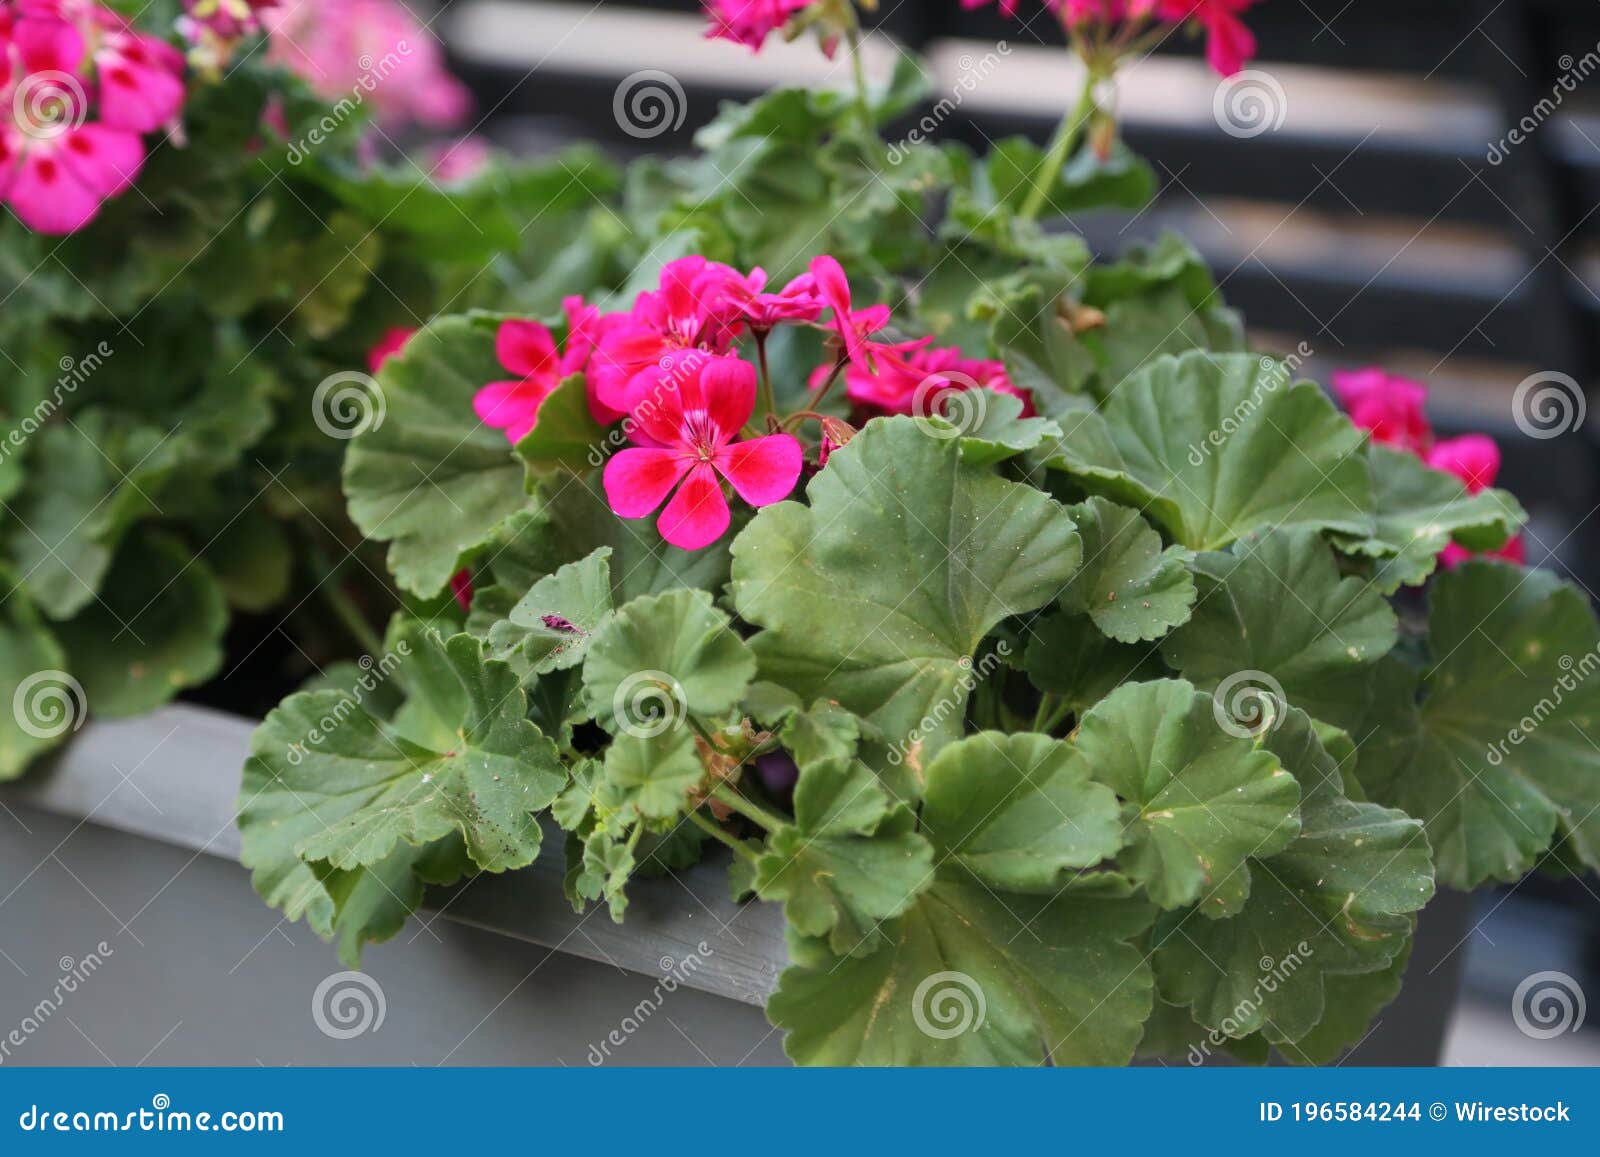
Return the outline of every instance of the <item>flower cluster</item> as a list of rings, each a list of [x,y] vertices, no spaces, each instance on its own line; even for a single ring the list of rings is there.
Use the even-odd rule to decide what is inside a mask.
[[[1370,432],[1373,441],[1414,454],[1432,468],[1458,477],[1469,494],[1477,494],[1496,483],[1502,460],[1497,444],[1486,435],[1472,434],[1437,441],[1425,413],[1427,388],[1422,384],[1375,367],[1332,374],[1333,390],[1357,426]],[[1487,557],[1525,563],[1525,542],[1520,533]],[[1453,542],[1440,554],[1442,564],[1452,567],[1474,555]]]
[[[728,40],[759,51],[772,33],[781,31],[798,13],[812,5],[813,0],[706,0],[705,7],[711,26],[707,33],[708,38]]]
[[[270,35],[268,58],[301,76],[321,96],[336,101],[348,98],[371,104],[377,125],[386,131],[417,125],[427,128],[447,128],[460,123],[471,110],[471,97],[464,85],[448,71],[439,41],[400,0],[308,0],[299,4],[266,10],[262,17]]]
[[[1131,43],[1134,37],[1152,27],[1161,35],[1163,26],[1189,26],[1204,32],[1207,38],[1206,57],[1217,73],[1228,77],[1240,71],[1256,52],[1256,39],[1240,18],[1257,0],[1041,0],[1071,34],[1092,29],[1116,31],[1121,44]],[[1003,16],[1015,16],[1021,0],[997,0]],[[960,0],[968,10],[985,7],[994,0]]]
[[[732,518],[722,484],[753,507],[787,498],[798,482],[805,457],[801,442],[787,430],[815,418],[823,427],[820,459],[854,432],[847,422],[807,409],[787,416],[766,412],[767,432],[751,426],[762,384],[756,364],[742,355],[747,340],[761,349],[774,329],[785,324],[824,330],[834,356],[811,376],[811,404],[817,406],[841,377],[860,419],[884,414],[938,414],[952,393],[981,387],[1019,396],[1031,414],[1031,398],[1013,385],[1000,362],[967,359],[958,348],[932,348],[930,339],[910,341],[879,340],[891,320],[887,305],[856,308],[846,273],[834,257],[818,256],[806,272],[781,288],[770,287],[763,269],[745,273],[695,255],[666,265],[656,289],[640,294],[630,311],[605,314],[575,298],[567,300],[565,345],[537,320],[507,320],[497,329],[497,359],[514,378],[487,383],[473,400],[480,419],[518,443],[536,428],[540,407],[563,380],[583,374],[592,415],[603,427],[625,418],[624,430],[633,444],[610,458],[602,478],[611,506],[623,518],[643,518],[663,507],[657,526],[668,543],[696,550],[721,538]]]
[[[0,123],[0,199],[30,228],[49,235],[76,232],[95,217],[103,203],[129,188],[147,157],[143,135],[175,124],[184,102],[183,55],[166,43],[137,31],[123,17],[89,0],[17,0],[0,4],[0,47],[5,67],[0,76],[0,101],[11,116]]]
[[[184,14],[177,19],[177,30],[190,46],[189,59],[199,69],[212,76],[219,75],[231,60],[239,44],[264,30],[264,12],[277,6],[277,0],[184,0]]]

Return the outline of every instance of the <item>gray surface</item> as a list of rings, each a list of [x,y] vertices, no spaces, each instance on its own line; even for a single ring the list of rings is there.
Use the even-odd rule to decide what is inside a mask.
[[[781,1064],[781,1044],[758,1008],[687,988],[657,992],[659,980],[438,918],[417,921],[390,944],[370,949],[363,968],[383,995],[383,1022],[347,1040],[322,1033],[312,1010],[318,986],[341,969],[330,948],[301,926],[284,923],[255,897],[244,871],[228,861],[15,805],[0,817],[0,1042],[15,1030],[23,1035],[1,1060],[9,1065],[560,1064]],[[65,969],[79,968],[105,942],[101,965],[30,1031],[28,1024]],[[613,1031],[623,1043],[597,1051]]]
[[[687,986],[754,1005],[763,1003],[785,961],[781,912],[767,905],[734,905],[728,897],[723,853],[715,852],[694,869],[666,878],[633,882],[626,926],[616,926],[600,908],[578,917],[562,896],[563,855],[560,834],[551,829],[538,863],[522,872],[478,877],[466,888],[441,900],[446,917],[590,960],[655,976],[662,958],[682,959],[702,942],[708,945],[704,966],[689,976]],[[0,805],[37,809],[154,839],[199,853],[236,860],[239,842],[233,819],[240,769],[248,753],[251,722],[206,709],[178,704],[137,720],[90,723],[50,764],[0,791]],[[0,897],[14,886],[0,876]],[[235,903],[261,905],[252,893]]]

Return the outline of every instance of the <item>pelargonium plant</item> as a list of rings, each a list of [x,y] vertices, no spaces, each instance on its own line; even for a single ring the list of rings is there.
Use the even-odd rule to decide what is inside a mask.
[[[1482,443],[1434,439],[1416,386],[1369,372],[1336,383],[1348,413],[1299,372],[1307,355],[1253,351],[1196,252],[1172,235],[1099,261],[1078,236],[1040,223],[1088,207],[1143,205],[1155,182],[1121,143],[1097,82],[1151,37],[1201,27],[1223,72],[1246,53],[1240,2],[1156,3],[1054,5],[1093,81],[1048,150],[1006,139],[985,153],[883,135],[927,95],[916,66],[852,95],[788,89],[721,110],[689,157],[640,159],[618,180],[601,164],[488,174],[451,193],[365,165],[358,149],[287,163],[296,130],[328,114],[291,87],[284,133],[265,123],[259,85],[223,147],[204,118],[188,129],[238,164],[236,184],[188,191],[236,207],[252,186],[289,182],[360,241],[379,235],[383,284],[225,302],[205,268],[183,283],[206,302],[199,354],[236,350],[273,388],[212,474],[236,485],[243,448],[298,459],[317,368],[374,375],[341,465],[351,540],[307,542],[311,576],[369,662],[333,661],[257,730],[240,798],[241,854],[265,900],[334,941],[347,962],[396,933],[434,885],[525,867],[559,839],[569,901],[625,921],[633,881],[712,858],[727,865],[733,895],[782,907],[790,957],[767,1011],[803,1064],[1111,1064],[1192,1050],[1320,1063],[1352,1046],[1401,985],[1417,917],[1436,890],[1600,866],[1597,621],[1574,586],[1504,559],[1525,520]],[[17,580],[2,628],[45,656],[59,632],[95,677],[89,701],[160,702],[91,645],[113,634],[72,618],[97,597],[121,598],[112,560],[159,577],[158,554],[213,583],[180,505],[153,514],[125,495],[75,554],[97,583],[70,603],[40,578]],[[860,36],[853,6],[712,4],[713,32],[748,44],[815,29],[829,51]],[[71,504],[42,452],[0,474],[28,515]],[[365,561],[382,548],[395,592],[327,561],[330,548]],[[295,243],[314,251],[287,199],[253,227]],[[113,323],[81,302],[52,332],[101,332]],[[420,285],[410,317],[384,304],[394,285]],[[96,428],[127,419],[96,390]],[[108,283],[129,312],[149,287]],[[40,554],[13,536],[8,565]],[[280,510],[316,487],[284,486]]]

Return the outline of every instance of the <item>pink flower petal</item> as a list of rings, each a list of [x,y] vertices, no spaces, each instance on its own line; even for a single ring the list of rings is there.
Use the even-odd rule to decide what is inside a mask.
[[[697,463],[658,520],[658,528],[666,542],[685,550],[698,550],[715,542],[725,533],[731,523],[731,514],[714,470],[708,463]]]
[[[694,386],[685,390],[686,407],[702,408],[718,433],[718,442],[724,442],[735,437],[749,420],[754,411],[758,375],[755,365],[734,357],[712,359],[702,369]],[[698,406],[691,400],[698,395]]]
[[[732,444],[720,450],[715,462],[717,469],[732,485],[740,497],[753,506],[762,507],[783,500],[791,494],[798,482],[803,463],[803,453],[800,443],[791,435],[777,434]]]
[[[693,460],[676,451],[656,448],[629,448],[620,451],[608,461],[603,473],[603,483],[610,506],[617,515],[624,518],[640,518],[654,512],[689,470]]]
[[[5,199],[21,221],[36,232],[55,235],[72,233],[87,224],[98,212],[102,198],[77,179],[61,162],[57,152],[57,141],[31,143],[19,159],[5,187]]]
[[[1495,483],[1501,464],[1500,451],[1493,439],[1483,435],[1473,434],[1438,442],[1427,452],[1426,461],[1430,467],[1452,474],[1461,480],[1470,494],[1476,494]]]
[[[513,445],[521,441],[536,426],[538,410],[553,388],[529,379],[513,381],[499,381],[490,383],[481,388],[474,397],[474,408],[480,419],[487,425],[505,430],[508,439]]]
[[[497,357],[503,367],[510,372],[526,376],[555,377],[558,373],[558,359],[555,341],[549,330],[537,321],[509,320],[501,323],[497,331],[495,344]]]
[[[399,354],[416,330],[408,327],[390,327],[368,352],[367,359],[370,372],[377,373],[390,358]]]
[[[64,133],[60,139],[57,155],[60,160],[85,187],[106,199],[124,191],[137,177],[145,158],[144,144],[138,133],[111,128],[98,123],[88,123]]]

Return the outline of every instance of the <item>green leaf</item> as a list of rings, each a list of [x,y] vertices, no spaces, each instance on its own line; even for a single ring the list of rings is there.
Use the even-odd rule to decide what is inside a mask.
[[[1022,418],[1024,402],[1018,397],[985,389],[969,389],[950,398],[944,415],[933,415],[925,419],[931,434],[938,438],[959,438],[963,460],[973,465],[988,465],[1008,459],[1038,446],[1047,439],[1059,439],[1062,431],[1052,420],[1037,417]]]
[[[1357,577],[1340,577],[1335,555],[1314,530],[1272,533],[1237,544],[1232,553],[1204,553],[1193,564],[1200,595],[1191,620],[1168,637],[1162,648],[1166,661],[1199,686],[1218,689],[1223,699],[1239,684],[1302,708],[1318,719],[1346,728],[1361,717],[1370,691],[1370,667],[1394,646],[1398,630],[1397,617],[1377,589]],[[1281,702],[1274,709],[1282,717]]]
[[[109,717],[139,715],[165,704],[184,689],[205,683],[222,667],[228,615],[224,594],[208,566],[169,536],[146,531],[132,536],[118,552],[100,599],[57,630],[95,713]]]
[[[341,961],[349,968],[358,968],[364,945],[386,941],[396,936],[423,901],[426,884],[450,885],[475,871],[461,838],[456,834],[421,848],[402,844],[376,865],[348,870],[336,870],[323,861],[310,865],[332,903],[332,931]]]
[[[1133,879],[1145,885],[1152,901],[1163,908],[1177,908],[1222,892],[1230,897],[1248,890],[1250,875],[1241,868],[1248,857],[1281,851],[1298,833],[1299,787],[1274,755],[1220,725],[1214,700],[1183,680],[1164,681],[1123,686],[1083,715],[1076,732],[1075,749],[1096,780],[1112,788],[1125,803],[1128,847],[1118,861]]]
[[[1054,598],[1080,562],[1081,544],[1067,511],[1041,493],[964,462],[956,444],[929,437],[914,418],[872,420],[809,484],[809,506],[790,501],[766,508],[734,542],[733,598],[742,617],[765,629],[752,640],[765,678],[787,687],[807,701],[830,698],[875,726],[914,772],[957,735],[972,682],[972,662],[984,637],[1005,618],[1037,608]]]
[[[1166,668],[1148,646],[1132,646],[1112,641],[1085,616],[1058,613],[1039,618],[1032,627],[1024,655],[1024,668],[1031,682],[1041,691],[1058,696],[1079,715],[1124,683],[1157,679],[1167,674]]]
[[[480,642],[463,634],[446,641],[431,631],[418,630],[419,647],[408,658],[410,735],[442,730],[442,720],[455,720],[450,744],[427,747],[391,729],[343,692],[319,691],[289,696],[256,731],[244,775],[240,812],[243,864],[253,869],[257,891],[294,920],[304,913],[324,936],[332,930],[333,902],[309,865],[317,860],[341,870],[378,865],[404,844],[421,847],[459,831],[475,864],[496,873],[532,862],[542,834],[535,814],[550,804],[567,781],[554,745],[524,718],[526,700],[515,676],[504,664],[484,660]]]
[[[509,662],[524,678],[578,666],[585,659],[596,632],[608,621],[612,611],[612,591],[609,562],[613,551],[603,546],[577,563],[571,563],[535,583],[510,611],[508,617],[491,628],[488,635],[492,657]]]
[[[1367,448],[1373,482],[1376,528],[1368,538],[1340,538],[1339,547],[1346,552],[1377,559],[1373,583],[1386,593],[1392,593],[1403,585],[1418,585],[1434,572],[1439,554],[1453,539],[1470,549],[1484,551],[1499,549],[1527,518],[1518,502],[1505,491],[1486,489],[1472,496],[1457,478],[1425,466],[1415,455],[1374,443]]]
[[[398,584],[423,598],[437,593],[504,520],[528,504],[522,485],[523,470],[501,431],[481,424],[473,409],[473,398],[480,387],[506,374],[494,354],[494,326],[488,322],[446,317],[412,336],[402,353],[384,364],[378,383],[381,407],[373,400],[371,425],[351,442],[344,463],[344,488],[352,520],[371,538],[390,543],[389,566]]]
[[[1313,383],[1289,381],[1286,366],[1249,355],[1194,352],[1175,358],[1163,358],[1129,378],[1107,397],[1098,411],[1060,417],[1065,434],[1050,463],[1068,472],[1087,490],[1137,508],[1163,525],[1180,544],[1196,550],[1219,549],[1257,530],[1273,526],[1310,527],[1366,536],[1372,532],[1371,483],[1361,451],[1365,439]]]
[[[1050,897],[999,893],[947,865],[908,912],[884,928],[889,944],[870,956],[836,959],[806,955],[785,971],[768,1005],[769,1018],[788,1033],[784,1050],[797,1062],[809,1065],[1121,1065],[1131,1059],[1152,1003],[1152,975],[1136,940],[1150,924],[1152,909],[1113,881],[1067,888]]]
[[[620,608],[593,638],[584,665],[584,686],[591,713],[609,730],[657,732],[682,726],[686,712],[706,721],[726,716],[741,700],[755,673],[757,663],[748,645],[731,630],[728,616],[716,608],[705,591],[677,590],[661,595],[638,598]]]
[[[12,706],[10,711],[0,715],[0,782],[19,776],[36,756],[66,738],[82,724],[88,705],[80,685],[76,687],[65,671],[66,656],[25,592],[14,585],[10,573],[0,566],[0,585],[7,593],[0,605],[0,701]]]
[[[1061,601],[1066,610],[1088,615],[1107,636],[1128,644],[1154,640],[1188,620],[1196,597],[1195,582],[1186,565],[1190,553],[1178,547],[1163,549],[1160,535],[1146,524],[1137,512],[1097,497],[1069,509],[1084,540],[1084,567],[1075,575]]]
[[[655,733],[634,733],[625,731],[617,736],[606,750],[603,775],[598,798],[605,808],[624,815],[635,814],[647,820],[668,819],[685,810],[688,794],[705,776],[706,772],[698,756],[694,733],[683,726]]]
[[[582,373],[564,379],[539,405],[537,425],[515,447],[517,456],[527,465],[530,474],[541,475],[561,470],[581,475],[602,461],[606,451],[606,431],[594,418],[589,407],[586,379]]]
[[[927,768],[927,785],[921,816],[923,827],[949,856],[976,879],[1001,890],[1044,894],[1058,891],[1068,873],[1091,867],[1116,854],[1123,844],[1120,810],[1114,792],[1090,779],[1089,767],[1075,756],[1071,745],[1042,735],[983,732],[945,747]]]
[[[1263,848],[1250,859],[1251,890],[1240,908],[1214,920],[1210,905],[1168,917],[1158,925],[1156,967],[1163,995],[1191,1007],[1200,1023],[1238,1038],[1259,1031],[1273,1043],[1299,1041],[1325,1017],[1324,976],[1379,972],[1408,949],[1415,914],[1435,892],[1428,844],[1419,823],[1400,811],[1345,798],[1336,762],[1321,747],[1306,713],[1295,710],[1268,741],[1269,748],[1297,776],[1303,788],[1301,832],[1293,842],[1277,850]]]
[[[773,832],[757,864],[754,888],[764,900],[781,900],[790,925],[808,937],[826,938],[832,952],[842,956],[867,954],[883,946],[880,924],[904,912],[933,878],[933,853],[928,841],[916,832],[916,819],[904,805],[892,804],[873,773],[862,764],[842,759],[805,765],[794,794],[795,823]]]
[[[1278,1042],[1279,1051],[1294,1064],[1323,1065],[1338,1061],[1346,1052],[1361,1045],[1373,1031],[1374,1018],[1400,994],[1414,941],[1410,939],[1385,970],[1361,974],[1329,974],[1323,978],[1324,1014],[1322,1020],[1304,1036],[1292,1043]]]
[[[230,605],[248,613],[265,613],[288,597],[295,554],[284,524],[253,507],[243,510],[207,543],[201,556],[213,571]]]
[[[1600,867],[1600,816],[1595,810],[1600,754],[1592,739],[1600,725],[1600,628],[1583,593],[1548,573],[1499,564],[1471,563],[1438,576],[1431,588],[1428,638],[1433,664],[1421,678],[1397,662],[1384,666],[1369,718],[1352,732],[1360,746],[1359,778],[1373,799],[1424,819],[1441,882],[1466,891],[1491,881],[1516,881],[1535,865],[1556,837],[1589,868]]]

